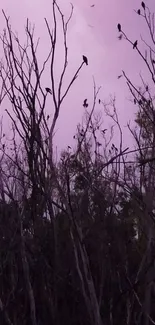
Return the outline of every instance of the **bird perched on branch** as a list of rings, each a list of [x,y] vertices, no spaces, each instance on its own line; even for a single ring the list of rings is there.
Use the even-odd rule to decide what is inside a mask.
[[[136,40],[133,45],[133,49],[135,49],[137,47],[138,41]]]
[[[88,65],[88,61],[87,57],[83,55],[83,60],[86,65]]]
[[[119,32],[121,32],[121,24],[119,22],[117,26]]]
[[[49,92],[52,96],[52,92],[50,88],[46,87],[45,89],[48,94]]]
[[[145,10],[146,7],[144,2],[141,2],[141,5],[144,10]]]

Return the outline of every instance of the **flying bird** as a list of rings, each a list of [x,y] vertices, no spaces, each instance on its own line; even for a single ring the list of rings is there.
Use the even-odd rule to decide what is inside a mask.
[[[119,32],[121,32],[121,24],[119,22],[117,26]]]
[[[121,33],[118,37],[119,40],[122,40],[123,36]]]
[[[93,4],[90,6],[91,8],[95,7],[95,4]]]
[[[120,79],[122,76],[123,75],[120,75],[116,78]]]
[[[86,107],[87,109],[88,105],[87,100],[86,98],[83,103],[83,107]]]
[[[138,41],[136,40],[133,45],[133,49],[135,49],[137,47]]]
[[[144,10],[145,10],[146,7],[144,2],[142,0],[141,5]]]
[[[100,131],[104,134],[105,134],[105,133],[107,130],[108,129],[104,129]]]
[[[87,57],[83,55],[83,60],[86,65],[88,65],[88,61]]]
[[[48,94],[49,92],[52,96],[52,92],[50,88],[46,87],[45,89]]]
[[[141,13],[140,9],[137,10],[138,15],[142,14]]]

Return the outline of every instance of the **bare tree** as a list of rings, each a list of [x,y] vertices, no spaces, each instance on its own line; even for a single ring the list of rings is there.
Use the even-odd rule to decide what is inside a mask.
[[[143,1],[141,4],[141,8],[136,11],[139,19],[143,19],[150,36],[150,44],[141,36],[141,41],[146,48],[144,52],[140,50],[139,44],[140,40],[131,40],[125,32],[123,27],[121,26],[119,30],[123,39],[127,40],[133,47],[133,48],[139,55],[147,69],[152,80],[152,84],[147,82],[141,74],[140,76],[141,86],[137,87],[130,77],[123,71],[122,72],[130,92],[134,105],[137,105],[136,122],[138,126],[138,129],[132,130],[128,124],[128,126],[133,136],[137,146],[136,161],[134,165],[135,170],[131,181],[136,180],[135,187],[136,189],[138,185],[138,192],[140,193],[141,199],[138,198],[136,193],[135,199],[139,201],[140,211],[143,206],[143,214],[140,213],[141,217],[140,223],[146,235],[147,239],[146,251],[141,261],[137,275],[137,280],[141,271],[151,263],[153,255],[154,240],[155,236],[154,227],[154,183],[155,178],[154,170],[155,144],[154,146],[155,136],[155,122],[154,118],[155,114],[154,107],[154,98],[153,89],[155,82],[154,76],[155,72],[154,45],[155,45],[154,32],[155,25],[153,12],[152,14],[149,8]],[[145,281],[145,299],[140,303],[141,307],[142,319],[145,319],[144,324],[148,325],[154,323],[154,321],[151,317],[152,313],[151,301],[152,297],[152,291],[154,287],[154,283],[151,279],[150,274],[154,269],[154,261],[151,267],[151,271],[146,274]]]
[[[3,11],[6,24],[1,40],[3,48],[3,58],[1,62],[0,76],[2,84],[1,97],[1,103],[7,98],[11,104],[13,110],[6,109],[12,123],[13,137],[12,145],[13,155],[11,155],[9,149],[3,147],[3,153],[7,167],[9,182],[6,180],[4,168],[4,158],[1,180],[3,187],[2,194],[6,193],[6,198],[18,203],[17,213],[19,226],[21,246],[21,258],[31,314],[31,321],[33,325],[37,324],[36,308],[33,287],[31,280],[25,244],[24,226],[27,204],[30,204],[31,209],[31,213],[29,222],[31,226],[33,236],[37,236],[38,232],[38,228],[43,222],[43,218],[44,214],[50,218],[54,228],[54,211],[53,207],[60,209],[59,204],[53,201],[54,193],[57,191],[54,185],[56,173],[54,172],[53,149],[53,135],[56,123],[60,112],[61,106],[84,63],[82,62],[64,91],[62,91],[63,84],[68,62],[67,31],[68,27],[74,9],[71,5],[71,13],[67,22],[56,1],[52,1],[52,12],[54,24],[51,28],[46,18],[45,21],[50,41],[50,50],[41,68],[37,56],[37,50],[39,41],[35,42],[34,35],[34,29],[27,18],[25,31],[26,35],[26,45],[22,44],[17,35],[13,32],[10,24],[10,20]],[[54,71],[57,42],[57,35],[59,32],[56,14],[59,14],[63,31],[64,61],[60,78],[57,85],[55,79]],[[50,95],[52,105],[54,105],[55,112],[51,125],[49,125],[48,116],[46,110],[47,96]],[[42,77],[48,63],[50,65],[49,72],[51,83],[48,87],[43,88]],[[58,314],[56,310],[57,303],[55,299],[55,303],[51,301],[50,305],[52,313],[53,321],[55,321]],[[55,233],[55,241],[57,235]]]

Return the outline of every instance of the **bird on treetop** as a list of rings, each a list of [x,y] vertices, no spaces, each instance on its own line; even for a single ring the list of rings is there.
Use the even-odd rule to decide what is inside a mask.
[[[87,57],[83,55],[83,60],[86,65],[88,65],[88,61]]]
[[[139,8],[137,11],[138,15],[142,14],[141,13]]]
[[[119,32],[121,32],[121,24],[119,22],[117,26]]]
[[[52,92],[50,88],[46,87],[45,89],[48,94],[49,92],[52,96]]]
[[[136,40],[133,44],[133,49],[135,49],[137,47],[138,41]]]
[[[144,10],[145,10],[146,7],[144,2],[142,0],[141,5]]]

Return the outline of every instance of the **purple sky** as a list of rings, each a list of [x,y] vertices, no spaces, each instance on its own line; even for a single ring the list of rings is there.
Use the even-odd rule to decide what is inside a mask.
[[[94,76],[97,85],[102,87],[100,94],[101,99],[107,99],[110,94],[116,94],[119,115],[122,125],[126,124],[127,120],[133,119],[134,106],[128,101],[129,95],[127,88],[123,79],[117,80],[117,77],[123,68],[128,73],[130,77],[138,83],[140,71],[146,73],[138,56],[129,44],[125,41],[120,42],[117,38],[118,34],[116,26],[119,21],[123,28],[133,41],[139,38],[140,33],[147,37],[141,17],[135,14],[134,10],[140,8],[140,1],[136,0],[94,0],[94,2],[89,0],[72,0],[74,7],[74,14],[70,26],[68,36],[69,58],[68,73],[68,77],[72,75],[81,62],[83,53],[89,58],[89,67],[84,67],[68,97],[64,103],[56,129],[57,131],[56,138],[59,145],[61,147],[70,143],[78,122],[80,122],[83,112],[82,101],[87,97],[89,102],[92,100],[93,88],[92,76]],[[46,56],[46,48],[48,48],[48,36],[44,22],[44,16],[50,21],[51,17],[51,0],[1,0],[1,6],[11,18],[12,26],[13,30],[18,30],[19,36],[23,37],[25,21],[28,16],[30,21],[36,25],[36,36],[41,37],[39,54],[42,59]],[[57,1],[67,14],[70,7],[70,1],[64,0]],[[1,13],[0,26],[0,30],[4,29],[4,21]],[[153,6],[154,0],[146,0],[150,7]],[[60,49],[58,60],[62,61],[62,53]],[[95,8],[89,7],[95,2]],[[45,82],[48,81],[48,76],[45,76]],[[49,110],[53,109],[49,105]],[[107,126],[105,119],[105,127]]]

